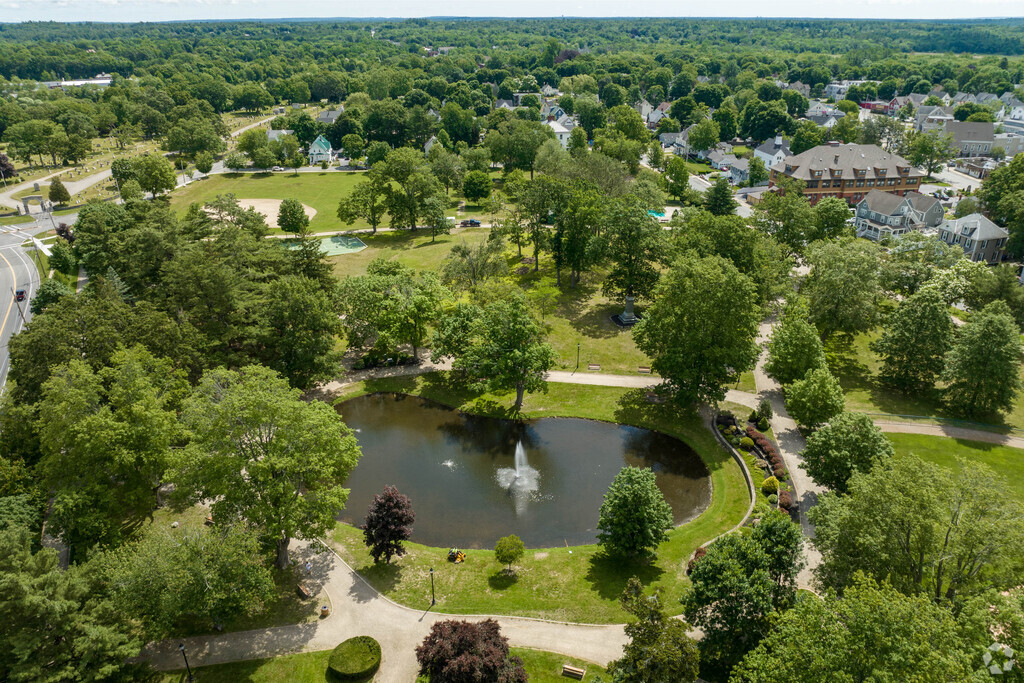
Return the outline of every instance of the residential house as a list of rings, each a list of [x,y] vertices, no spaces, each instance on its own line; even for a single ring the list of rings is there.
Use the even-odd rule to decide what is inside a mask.
[[[836,111],[835,106],[827,103],[815,100],[809,102],[808,108],[804,115],[807,116],[824,114]]]
[[[438,143],[437,137],[432,135],[424,145],[423,150],[425,154],[429,154],[430,150],[432,149],[434,145]]]
[[[320,112],[317,116],[316,120],[327,125],[333,124],[341,115],[344,111],[344,107],[343,105],[333,110],[328,109]]]
[[[319,135],[309,146],[307,154],[308,155],[309,165],[316,165],[325,161],[330,162],[333,160],[333,150],[331,144],[323,135]]]
[[[811,89],[810,85],[804,84],[799,81],[795,81],[797,82],[790,83],[788,89],[793,90],[797,92],[803,96],[809,98]]]
[[[836,110],[831,113],[815,114],[811,114],[804,117],[805,119],[811,121],[822,128],[830,129],[846,114],[840,110]]]
[[[803,180],[805,187],[804,193],[813,205],[826,196],[842,198],[852,205],[858,203],[873,189],[880,189],[900,195],[919,187],[923,174],[904,158],[886,151],[875,145],[831,143],[810,149],[797,155],[787,157],[770,169],[770,185],[777,186],[782,176]]]
[[[532,95],[540,100],[540,95],[535,92],[514,92],[513,95],[513,102],[515,107],[522,106],[522,100],[525,96]]]
[[[552,86],[548,84],[544,84],[541,88],[541,94],[547,97],[556,97],[561,95],[560,91]]]
[[[953,114],[953,107],[944,107],[933,105],[926,105],[918,108],[915,115],[915,123],[914,128],[919,132],[927,132],[933,130],[942,130],[948,122],[955,120]]]
[[[712,152],[718,152],[722,155],[732,155],[733,146],[729,143],[725,142],[719,142],[715,147],[704,150],[697,150],[696,153],[698,159],[707,160],[709,156]]]
[[[941,101],[944,106],[950,106],[952,103],[952,97],[941,88],[933,88],[925,97],[925,99],[932,97],[935,97]]]
[[[634,109],[638,112],[643,120],[646,121],[651,114],[655,109],[653,105],[645,99],[643,99],[634,106]]]
[[[989,155],[994,141],[994,124],[990,122],[971,122],[954,120],[946,122],[945,131],[952,134],[958,151],[958,156],[973,157]]]
[[[926,98],[925,95],[913,93],[905,96],[895,96],[889,102],[886,108],[886,113],[890,116],[896,116],[908,103],[912,106],[915,112],[922,106]]]
[[[668,116],[668,114],[656,108],[649,114],[646,120],[646,124],[648,128],[655,130],[659,121]]]
[[[1003,122],[1008,121],[1024,121],[1024,103],[1014,97],[1004,102],[1003,109],[1000,113],[998,119]]]
[[[572,116],[566,114],[557,119],[557,123],[558,123],[565,128],[571,132],[573,128],[575,128],[577,124],[575,120]]]
[[[508,109],[510,110],[515,109],[516,105],[514,100],[506,99],[498,99],[495,101],[494,108],[495,110],[500,109]]]
[[[982,92],[977,95],[975,100],[977,104],[984,105],[990,102],[996,101],[1000,100],[999,96],[992,93]]]
[[[293,130],[283,129],[267,129],[267,135],[268,141],[274,141],[279,139],[284,136],[291,135],[295,132]]]
[[[970,93],[966,93],[961,91],[956,93],[953,97],[952,103],[955,105],[958,105],[966,103],[975,103],[976,99],[974,95]]]
[[[708,152],[705,157],[711,167],[717,170],[729,170],[731,166],[737,162],[737,158],[733,155],[716,148]]]
[[[940,228],[939,237],[948,244],[960,246],[970,260],[992,264],[999,263],[1007,258],[1005,248],[1009,233],[978,212],[964,217],[944,222]]]
[[[740,185],[749,181],[749,160],[745,158],[738,158],[729,166],[729,181],[734,185]]]
[[[837,101],[844,98],[849,90],[851,86],[859,86],[868,83],[877,83],[877,81],[861,80],[844,80],[830,83],[824,87],[824,97]]]
[[[961,157],[956,159],[954,167],[957,171],[981,180],[985,179],[992,171],[999,167],[1000,163],[989,157]]]
[[[902,234],[914,230],[921,230],[927,227],[935,227],[942,223],[944,216],[944,210],[938,199],[915,191],[908,192],[902,196],[876,189],[871,191],[855,206],[855,225],[857,236],[877,241],[884,238]]]
[[[786,157],[791,155],[789,142],[783,139],[781,134],[757,147],[754,151],[754,156],[760,159],[764,162],[766,170],[782,162]]]
[[[544,122],[554,132],[559,143],[563,149],[567,148],[568,143],[571,131],[556,121],[554,120],[549,120]]]
[[[1024,152],[1024,134],[1013,132],[995,133],[992,148],[998,147],[1002,149],[1006,157],[1011,157]]]

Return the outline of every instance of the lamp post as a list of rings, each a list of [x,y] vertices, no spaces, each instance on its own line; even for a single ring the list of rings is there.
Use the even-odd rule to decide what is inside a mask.
[[[183,643],[179,643],[179,649],[183,657],[186,667],[188,675],[188,679],[189,683],[193,683],[195,680],[190,668],[185,651],[185,647]]]
[[[430,569],[431,587],[431,591],[432,597],[431,606],[434,606],[436,603],[435,597],[434,580],[434,571],[432,567]]]

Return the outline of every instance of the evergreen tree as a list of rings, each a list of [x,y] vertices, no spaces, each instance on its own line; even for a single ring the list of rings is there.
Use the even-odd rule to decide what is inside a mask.
[[[609,554],[631,558],[652,555],[660,543],[667,539],[667,533],[673,524],[672,511],[657,486],[654,472],[649,469],[626,466],[618,473],[609,486],[600,509],[598,525],[598,542]]]
[[[68,203],[71,199],[71,195],[58,176],[53,178],[49,187],[48,198],[51,202],[57,205],[62,205]]]
[[[734,213],[738,205],[733,196],[733,191],[728,181],[725,177],[720,176],[715,182],[710,189],[707,190],[704,197],[704,206],[711,213],[715,215],[730,215]]]

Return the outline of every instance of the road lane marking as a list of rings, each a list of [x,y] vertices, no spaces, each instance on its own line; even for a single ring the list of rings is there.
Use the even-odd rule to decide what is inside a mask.
[[[7,322],[9,318],[11,310],[15,302],[15,296],[12,290],[10,301],[2,322],[0,325],[0,337],[6,329]],[[17,280],[16,273],[12,265],[3,254],[0,250],[0,257],[7,265],[11,273],[12,285],[16,290],[17,284]]]

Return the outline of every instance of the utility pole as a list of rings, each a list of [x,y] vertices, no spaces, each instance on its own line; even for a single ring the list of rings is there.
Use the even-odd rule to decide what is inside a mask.
[[[21,304],[17,299],[17,295],[15,290],[13,287],[11,290],[14,301],[17,306],[19,314],[22,320],[23,324],[27,324],[27,320],[26,320],[22,309]]]

